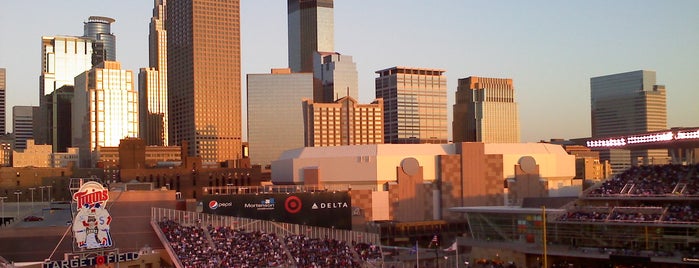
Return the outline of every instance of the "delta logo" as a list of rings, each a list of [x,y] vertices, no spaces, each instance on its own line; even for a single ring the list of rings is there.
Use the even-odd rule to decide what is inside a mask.
[[[215,200],[211,200],[208,205],[210,209],[214,210],[218,208],[226,207],[230,207],[232,206],[232,202],[228,202],[220,203],[219,202]]]

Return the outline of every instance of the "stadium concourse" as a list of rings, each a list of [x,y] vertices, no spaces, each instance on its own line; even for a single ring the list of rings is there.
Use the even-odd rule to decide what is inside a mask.
[[[668,165],[634,166],[614,177],[599,183],[583,192],[578,199],[559,208],[503,208],[499,211],[494,208],[458,208],[453,210],[467,213],[472,232],[472,238],[464,238],[459,242],[473,247],[471,254],[475,262],[492,260],[496,253],[500,258],[518,263],[543,264],[543,257],[547,256],[548,266],[564,264],[568,267],[685,267],[699,265],[699,165]]]

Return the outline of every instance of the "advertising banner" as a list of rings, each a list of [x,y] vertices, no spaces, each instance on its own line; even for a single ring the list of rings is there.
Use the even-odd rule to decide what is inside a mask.
[[[345,192],[305,192],[292,194],[282,193],[250,194],[220,195],[210,195],[202,197],[203,213],[283,222],[341,229],[351,229],[351,219],[352,209],[349,194]]]

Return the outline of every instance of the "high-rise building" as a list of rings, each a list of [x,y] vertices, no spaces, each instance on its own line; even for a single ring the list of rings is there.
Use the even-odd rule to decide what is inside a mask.
[[[591,97],[591,126],[593,138],[627,135],[667,129],[667,115],[666,92],[665,86],[656,84],[656,72],[647,70],[640,70],[630,72],[594,77],[590,79]],[[631,152],[631,165],[636,165],[642,162],[646,164],[654,163],[661,164],[667,161],[668,157],[667,150],[639,150]],[[611,161],[613,172],[619,172],[618,163]]]
[[[15,139],[15,150],[22,150],[27,148],[27,139],[33,139],[33,119],[34,115],[38,112],[39,107],[33,106],[13,106],[13,132]]]
[[[315,65],[313,69],[314,73],[314,85],[316,88],[314,94],[314,102],[332,103],[341,98],[348,96],[358,100],[358,75],[356,65],[352,60],[352,56],[342,55],[336,52],[315,52],[313,61]]]
[[[458,80],[458,84],[453,112],[453,142],[513,143],[520,143],[520,125],[519,125],[517,104],[515,100],[514,88],[512,79],[506,78],[489,78],[472,76]]]
[[[40,78],[40,96],[48,95],[55,90],[65,85],[74,85],[74,78],[92,67],[91,58],[92,60],[92,39],[83,37],[61,36],[42,36],[42,72]]]
[[[4,68],[0,68],[0,135],[5,135],[6,133],[6,69]]]
[[[304,100],[303,104],[305,136],[305,147],[335,146],[348,145],[377,144],[383,144],[383,99],[378,99],[370,104],[359,104],[353,97],[346,96],[333,103],[315,103],[310,100]]]
[[[294,72],[313,72],[313,54],[318,51],[325,52],[329,52],[334,51],[334,27],[333,0],[288,0],[288,46],[289,68]]]
[[[98,156],[92,157],[94,152],[98,151],[99,147],[110,147],[118,146],[121,139],[128,137],[138,137],[138,94],[134,88],[132,71],[122,70],[120,62],[104,61],[94,68],[79,75],[75,79],[75,89],[72,107],[72,145],[79,148],[80,154],[80,167],[93,167]]]
[[[168,124],[167,81],[167,31],[165,30],[166,0],[154,0],[155,3],[149,29],[149,64],[150,68],[141,68],[139,74],[139,101],[140,105],[139,112],[141,128],[140,134],[147,145],[165,146],[169,145]]]
[[[283,151],[297,148],[304,147],[304,123],[302,101],[313,96],[313,77],[311,73],[291,73],[290,69],[273,69],[270,74],[247,74],[247,92],[248,136],[249,152],[251,163],[260,165],[264,167],[268,165],[279,157]]]
[[[40,110],[36,117],[34,136],[36,144],[53,144],[53,151],[57,152],[61,151],[55,142],[59,139],[61,128],[65,128],[70,125],[61,124],[57,121],[55,116],[60,113],[52,108],[58,108],[59,96],[65,94],[53,94],[53,92],[66,86],[72,87],[74,84],[74,77],[92,68],[93,41],[91,38],[83,37],[61,36],[44,36],[42,39],[42,53],[41,57],[42,61],[39,90],[39,104]]]
[[[93,40],[93,52],[91,61],[93,66],[95,66],[103,61],[116,61],[116,36],[111,33],[111,23],[115,22],[113,18],[98,16],[90,16],[87,22],[84,22],[84,32],[83,37],[89,38]]]
[[[393,67],[375,72],[380,76],[375,78],[376,98],[382,98],[384,103],[384,143],[446,143],[448,139],[447,118],[447,85],[446,78],[443,74],[445,70],[437,69],[400,67]]]
[[[188,151],[202,158],[205,164],[212,164],[228,160],[237,160],[242,158],[242,125],[240,68],[241,64],[240,41],[240,0],[181,0],[167,3],[167,20],[166,18],[168,65],[167,71],[168,89],[169,134],[170,144],[182,144],[185,140],[189,146]]]
[[[63,152],[67,152],[68,148],[72,146],[71,127],[72,115],[71,117],[74,89],[74,85],[65,85],[40,98],[42,101],[42,107],[40,107],[40,118],[48,118],[51,123],[51,127],[48,132],[50,140],[43,143],[52,145],[52,149],[54,153]],[[37,122],[35,122],[35,131],[42,126],[37,127]],[[35,132],[35,138],[37,135]]]

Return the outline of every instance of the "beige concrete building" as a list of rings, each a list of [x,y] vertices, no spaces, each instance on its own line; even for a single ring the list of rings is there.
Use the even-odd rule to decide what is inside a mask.
[[[417,68],[398,66],[382,70],[376,71],[379,76],[375,78],[376,98],[382,98],[384,102],[384,143],[404,144],[417,143],[446,143],[448,139],[447,116],[447,85],[446,78],[443,74],[446,70],[439,69]]]
[[[350,145],[373,144],[383,144],[383,99],[378,99],[370,104],[360,104],[353,98],[348,96],[340,99],[333,103],[315,103],[311,100],[304,100],[303,105],[305,137],[305,147],[331,146]]]
[[[520,128],[517,104],[515,100],[513,80],[508,78],[490,78],[472,76],[458,80],[455,104],[453,106],[453,142],[512,143],[520,143]]]
[[[72,166],[77,166],[79,163],[79,157],[78,148],[68,147],[66,152],[58,153],[52,152],[52,145],[36,145],[34,140],[30,139],[27,142],[27,148],[22,150],[16,150],[12,152],[12,167],[38,167],[61,168]]]
[[[188,151],[195,156],[201,157],[206,165],[213,165],[228,160],[237,160],[243,158],[242,153],[241,63],[240,36],[240,0],[187,0],[168,2],[167,7],[166,28],[168,32],[168,67],[169,137],[172,145],[180,145],[185,140],[189,146]]]
[[[448,208],[460,206],[487,206],[520,205],[523,199],[529,197],[574,197],[579,195],[582,189],[581,180],[575,180],[575,157],[566,153],[560,145],[537,143],[509,144],[455,143],[451,144],[388,144],[321,147],[308,147],[287,151],[276,161],[272,162],[272,180],[274,184],[349,185],[351,189],[352,205],[360,208],[367,221],[380,220],[413,221],[460,219],[461,215],[447,212]]]

